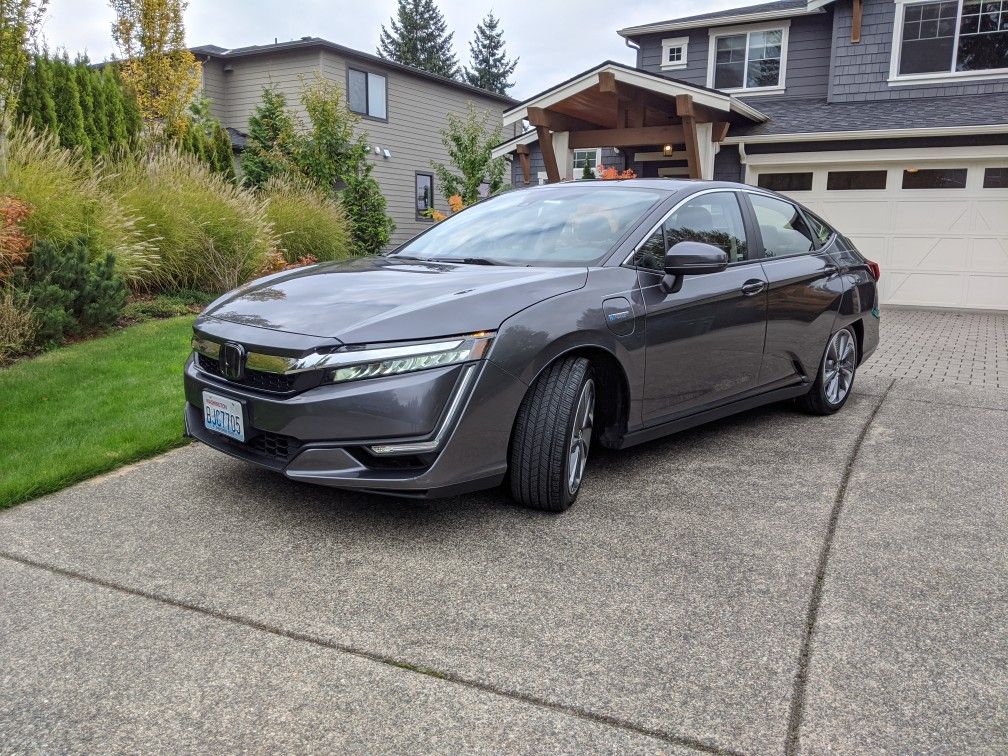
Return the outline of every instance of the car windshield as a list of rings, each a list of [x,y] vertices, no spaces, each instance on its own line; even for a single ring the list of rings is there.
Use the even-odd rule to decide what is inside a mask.
[[[532,266],[588,266],[602,261],[617,242],[662,196],[660,191],[616,185],[602,187],[571,184],[566,186],[512,191],[477,204],[439,223],[433,228],[397,250],[393,256],[430,260]]]

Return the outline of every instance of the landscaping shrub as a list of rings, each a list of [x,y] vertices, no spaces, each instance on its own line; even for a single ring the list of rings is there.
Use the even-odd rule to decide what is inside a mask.
[[[376,254],[387,246],[396,227],[394,222],[387,214],[387,206],[385,198],[377,182],[369,173],[364,175],[350,178],[339,197],[352,221],[354,248],[357,254]]]
[[[8,280],[15,270],[24,264],[31,246],[31,239],[24,233],[23,224],[32,211],[29,206],[19,200],[9,197],[0,197],[0,283]]]
[[[16,273],[13,279],[14,301],[30,311],[37,326],[35,341],[38,346],[49,346],[60,343],[68,336],[102,329],[115,323],[127,297],[127,290],[122,278],[115,270],[114,256],[108,253],[104,259],[91,263],[86,243],[77,240],[62,248],[49,241],[36,242],[33,246],[27,265]]]
[[[32,310],[16,300],[14,292],[10,288],[0,291],[0,365],[6,364],[11,358],[30,349],[35,342],[38,329]]]
[[[291,264],[309,258],[319,261],[341,260],[351,255],[352,247],[351,224],[339,201],[328,197],[305,180],[274,177],[266,184],[265,193],[267,218],[271,222],[285,260]]]
[[[32,212],[19,224],[24,234],[34,241],[47,241],[59,248],[78,242],[83,244],[91,261],[103,260],[109,252],[115,257],[118,272],[130,283],[140,283],[153,267],[155,252],[150,242],[138,233],[135,218],[124,210],[102,182],[102,171],[97,170],[79,153],[60,147],[55,137],[48,133],[37,133],[26,126],[8,129],[5,150],[0,157],[0,195],[14,198],[30,207]]]
[[[125,305],[120,316],[120,323],[129,324],[144,322],[150,320],[198,314],[214,297],[199,291],[187,290],[181,290],[176,292],[164,293],[133,299]]]
[[[276,242],[262,202],[249,190],[235,185],[194,156],[166,148],[150,157],[124,164],[112,179],[125,210],[138,218],[137,227],[148,243],[156,247],[158,256],[149,279],[152,288],[162,290],[185,288],[219,292],[227,291],[257,274]]]

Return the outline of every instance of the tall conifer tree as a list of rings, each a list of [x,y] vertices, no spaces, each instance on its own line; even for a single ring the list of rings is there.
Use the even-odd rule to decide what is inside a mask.
[[[459,75],[458,61],[452,47],[453,32],[449,32],[443,15],[433,0],[398,0],[397,14],[390,20],[389,27],[382,26],[378,50],[379,56],[407,65],[413,66],[450,79],[457,79]]]
[[[471,66],[464,69],[463,80],[472,85],[504,95],[515,84],[510,79],[518,62],[517,58],[509,60],[506,54],[505,44],[499,18],[490,11],[476,28],[473,40],[469,43]]]

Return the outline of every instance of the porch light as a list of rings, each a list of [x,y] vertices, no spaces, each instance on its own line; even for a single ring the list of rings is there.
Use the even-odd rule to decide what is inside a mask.
[[[673,148],[671,144],[666,144],[663,148],[663,155],[666,157],[671,157],[673,153]]]

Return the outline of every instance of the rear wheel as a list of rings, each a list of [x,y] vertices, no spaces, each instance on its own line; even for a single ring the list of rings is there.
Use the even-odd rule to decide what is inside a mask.
[[[521,504],[533,508],[557,512],[567,509],[576,499],[582,484],[593,432],[596,386],[590,362],[586,358],[572,357],[562,359],[549,366],[533,385],[523,401],[517,416],[510,453],[510,486],[513,497]]]
[[[851,328],[847,327],[836,332],[830,339],[822,359],[816,380],[808,394],[798,399],[798,403],[801,408],[810,413],[824,415],[832,414],[841,408],[849,397],[856,370],[858,355],[856,338]]]

